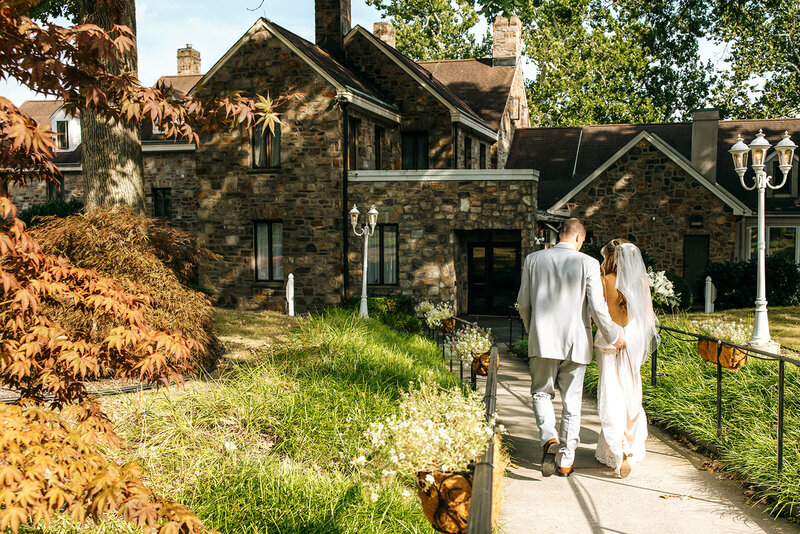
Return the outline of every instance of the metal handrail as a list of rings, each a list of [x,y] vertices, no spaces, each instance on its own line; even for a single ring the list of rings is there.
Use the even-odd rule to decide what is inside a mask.
[[[717,440],[721,439],[722,431],[722,368],[720,357],[724,346],[731,347],[757,359],[768,361],[778,361],[778,396],[777,447],[776,470],[779,477],[783,471],[784,404],[785,390],[785,363],[790,363],[800,368],[800,358],[791,357],[767,352],[762,350],[725,341],[704,335],[659,325],[659,330],[679,341],[689,342],[695,340],[705,340],[717,344],[716,383],[716,430]],[[657,387],[657,358],[658,348],[652,353],[651,364],[651,383],[652,387]],[[781,349],[797,356],[797,351],[781,345]],[[681,338],[677,336],[688,336],[693,339]]]
[[[481,460],[475,464],[472,489],[466,534],[490,534],[492,530],[492,506],[494,474],[494,438],[492,438]],[[487,420],[493,422],[496,409],[498,354],[497,347],[492,347],[484,398],[486,409],[485,413]]]

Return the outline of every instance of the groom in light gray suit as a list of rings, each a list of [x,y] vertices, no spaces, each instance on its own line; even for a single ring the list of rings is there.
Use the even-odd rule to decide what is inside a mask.
[[[542,475],[546,477],[554,473],[566,477],[570,475],[579,439],[583,382],[586,366],[591,362],[593,346],[591,323],[592,317],[606,339],[614,340],[613,345],[618,349],[625,348],[625,342],[621,335],[622,329],[612,321],[603,294],[599,261],[579,251],[586,237],[585,227],[577,218],[571,218],[564,222],[559,235],[559,243],[550,249],[538,251],[526,256],[518,298],[520,316],[529,335],[528,355],[530,359],[533,405],[543,447]],[[560,434],[556,432],[556,421],[552,402],[557,387],[563,400]]]

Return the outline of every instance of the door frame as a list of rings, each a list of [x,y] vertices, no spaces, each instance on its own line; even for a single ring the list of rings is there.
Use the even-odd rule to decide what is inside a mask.
[[[495,315],[492,312],[494,307],[493,298],[492,281],[494,277],[494,248],[515,248],[515,261],[514,274],[517,279],[517,287],[521,278],[521,242],[505,241],[475,241],[467,244],[467,312],[471,315]],[[477,314],[473,307],[472,293],[473,281],[473,251],[475,247],[483,247],[486,251],[485,260],[487,295],[487,302],[486,306],[488,310]]]

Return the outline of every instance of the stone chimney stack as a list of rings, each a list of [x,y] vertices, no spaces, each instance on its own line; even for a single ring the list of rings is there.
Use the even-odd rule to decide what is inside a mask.
[[[197,75],[201,74],[201,61],[200,52],[192,48],[192,44],[187,44],[185,48],[178,49],[177,54],[177,75],[188,75],[190,74]]]
[[[521,20],[515,15],[508,18],[501,15],[496,18],[493,25],[493,65],[515,65],[517,60],[520,56],[522,51]]]
[[[719,118],[719,109],[698,109],[693,111],[692,118],[692,129],[691,162],[693,167],[712,183],[716,183],[717,177],[718,126]]]
[[[344,36],[351,30],[351,7],[350,0],[315,0],[315,40],[318,45],[336,57],[341,59],[344,55]]]
[[[376,22],[373,26],[373,35],[395,49],[396,43],[396,29],[390,22]]]

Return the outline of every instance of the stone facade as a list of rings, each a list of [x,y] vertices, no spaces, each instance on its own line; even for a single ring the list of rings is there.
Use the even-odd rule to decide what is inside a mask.
[[[514,15],[509,18],[498,16],[493,23],[493,58],[499,58],[512,57],[519,58],[522,51],[522,28],[521,21],[518,16]]]
[[[640,244],[659,269],[683,275],[683,241],[685,235],[709,235],[709,262],[734,260],[736,227],[736,219],[731,210],[715,195],[646,140],[642,140],[566,204],[572,215],[583,219],[595,242],[604,243],[615,237],[627,238]],[[700,228],[689,225],[692,215],[699,216]]]
[[[505,231],[519,237],[523,257],[533,250],[532,234],[535,230],[535,202],[538,184],[534,181],[487,181],[474,181],[364,182],[351,184],[349,188],[349,201],[363,207],[373,203],[380,207],[379,224],[397,224],[399,244],[398,259],[398,284],[394,286],[370,286],[370,295],[400,295],[453,303],[459,313],[466,313],[467,289],[466,245],[469,232],[490,230]],[[351,235],[349,245],[349,270],[351,294],[360,294],[363,252],[363,239]]]
[[[154,215],[153,194],[154,188],[169,188],[171,195],[171,217],[168,223],[178,229],[194,235],[196,230],[197,216],[196,218],[197,207],[196,203],[197,185],[194,154],[190,152],[165,152],[163,153],[144,153],[143,158],[145,201],[146,211],[149,215]]]
[[[511,88],[498,132],[498,141],[494,147],[493,154],[496,168],[505,168],[516,129],[530,127],[530,119],[522,69],[517,69]]]

